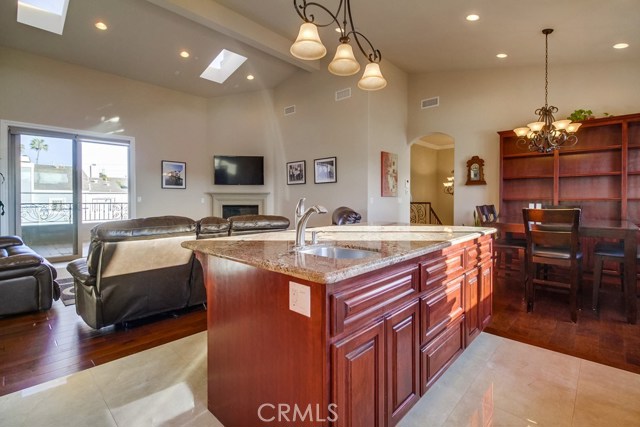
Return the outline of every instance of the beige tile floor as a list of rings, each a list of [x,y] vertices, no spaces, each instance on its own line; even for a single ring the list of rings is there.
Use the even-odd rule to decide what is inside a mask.
[[[403,427],[454,426],[640,426],[640,376],[598,364],[483,333],[472,344],[399,424]],[[0,427],[102,426],[222,426],[206,408],[206,336],[204,332],[183,339],[0,398]]]

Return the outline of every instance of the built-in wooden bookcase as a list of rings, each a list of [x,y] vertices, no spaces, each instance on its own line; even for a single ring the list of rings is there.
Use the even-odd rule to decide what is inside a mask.
[[[577,134],[579,141],[575,146],[550,153],[532,153],[516,145],[516,137],[512,130],[499,132],[501,147],[501,216],[519,217],[523,207],[528,207],[531,202],[543,205],[580,206],[583,210],[582,217],[586,219],[613,219],[628,218],[640,224],[640,113],[585,121]]]

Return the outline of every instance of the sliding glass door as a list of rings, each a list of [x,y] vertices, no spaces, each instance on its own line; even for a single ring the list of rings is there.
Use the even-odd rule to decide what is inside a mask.
[[[110,141],[31,129],[11,129],[10,149],[13,181],[9,204],[10,228],[38,253],[52,261],[70,260],[86,254],[89,242],[90,229],[99,222],[129,218],[129,144]]]

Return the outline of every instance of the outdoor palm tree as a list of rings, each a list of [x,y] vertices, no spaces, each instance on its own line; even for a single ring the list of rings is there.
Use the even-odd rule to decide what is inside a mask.
[[[36,151],[36,159],[35,164],[37,165],[39,161],[39,157],[40,151],[48,151],[48,146],[42,138],[35,138],[31,140],[30,147],[31,149]]]

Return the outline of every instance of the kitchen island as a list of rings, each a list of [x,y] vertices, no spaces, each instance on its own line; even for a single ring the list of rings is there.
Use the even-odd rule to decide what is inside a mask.
[[[208,408],[226,427],[289,426],[317,426],[366,427],[395,425],[482,330],[491,318],[492,290],[492,228],[425,226],[376,226],[354,225],[316,228],[318,243],[302,251],[293,250],[294,231],[281,232],[184,242],[182,246],[195,250],[204,270],[208,307]]]

